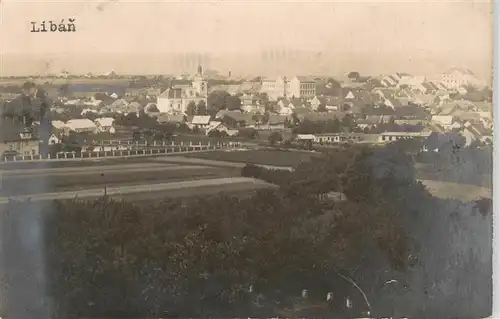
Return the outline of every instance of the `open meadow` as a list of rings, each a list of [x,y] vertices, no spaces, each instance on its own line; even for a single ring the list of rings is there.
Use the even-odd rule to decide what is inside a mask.
[[[314,157],[321,155],[319,153],[299,151],[273,150],[261,149],[259,150],[231,151],[202,152],[194,154],[187,154],[183,157],[223,161],[231,162],[246,163],[277,166],[295,167],[301,163],[309,161]]]
[[[228,169],[194,165],[177,165],[165,163],[155,164],[144,161],[142,163],[128,164],[81,166],[52,168],[48,169],[25,169],[4,171],[2,179],[1,196],[10,196],[67,191],[75,191],[98,187],[117,187],[183,181],[239,176],[239,169]]]

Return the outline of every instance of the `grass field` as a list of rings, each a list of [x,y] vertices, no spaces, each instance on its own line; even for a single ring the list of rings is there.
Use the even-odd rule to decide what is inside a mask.
[[[143,163],[147,161],[147,159],[138,157],[131,157],[127,158],[125,157],[123,158],[105,158],[101,159],[78,161],[80,160],[68,161],[55,161],[33,162],[12,162],[0,164],[0,173],[3,169],[6,171],[16,169],[37,169],[56,168],[79,167],[89,167],[97,165],[101,166],[104,165],[131,164],[129,163]]]
[[[239,171],[235,170],[209,167],[201,169],[196,169],[182,168],[170,170],[128,171],[116,170],[107,172],[102,176],[97,172],[92,172],[86,175],[78,174],[56,175],[29,175],[7,176],[3,178],[3,186],[0,192],[0,196],[8,196],[32,194],[87,189],[106,186],[108,187],[155,183],[217,178],[233,176],[240,176]]]
[[[216,187],[210,186],[202,186],[168,190],[162,191],[142,192],[124,195],[118,194],[114,194],[109,196],[112,200],[121,201],[123,200],[129,203],[148,206],[152,204],[158,203],[166,199],[181,198],[204,198],[222,193],[226,196],[236,197],[243,199],[253,195],[257,191],[263,189],[271,189],[276,188],[272,185],[264,183],[255,183],[248,182],[244,183],[224,184]],[[101,196],[89,197],[80,197],[80,199],[91,200],[101,198]],[[17,198],[13,198],[21,201],[26,199],[21,196]],[[35,202],[38,206],[42,202],[48,202],[44,200]],[[76,194],[73,198],[77,198]]]
[[[264,150],[248,150],[246,151],[220,151],[195,153],[183,155],[185,157],[234,162],[238,162],[277,166],[287,166],[295,167],[302,162],[308,161],[312,158],[319,155],[317,153],[294,151]]]
[[[492,198],[492,190],[488,188],[458,183],[447,182],[434,180],[423,180],[422,182],[427,188],[431,194],[437,197],[447,199],[447,198],[460,200],[465,202],[479,199],[482,197],[488,198]]]
[[[221,193],[223,193],[232,197],[247,198],[253,195],[257,190],[264,189],[271,189],[274,187],[270,185],[247,183],[237,183],[239,184],[221,185],[217,187],[197,187],[174,190],[171,190],[167,192],[155,192],[131,194],[125,196],[113,195],[112,198],[116,200],[124,200],[128,202],[132,202],[135,204],[151,204],[152,201],[160,201],[167,198],[180,198],[184,197],[197,198],[214,195]]]

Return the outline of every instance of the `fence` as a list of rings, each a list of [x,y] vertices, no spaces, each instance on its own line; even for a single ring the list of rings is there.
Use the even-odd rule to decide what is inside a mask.
[[[78,153],[74,152],[63,152],[57,153],[55,157],[51,156],[44,157],[40,154],[30,155],[18,155],[11,158],[11,159],[5,157],[4,162],[16,162],[58,160],[73,160],[95,158],[123,157],[142,156],[149,156],[170,154],[177,153],[197,152],[210,151],[221,149],[232,149],[242,147],[241,143],[228,142],[230,143],[200,144],[194,144],[190,143],[185,145],[182,143],[179,145],[170,145],[166,147],[147,148],[139,149],[119,150],[97,151],[82,152]]]
[[[109,151],[121,151],[136,150],[142,148],[150,148],[183,147],[211,147],[215,145],[209,142],[206,144],[202,144],[201,142],[197,144],[193,144],[192,142],[187,143],[181,142],[178,145],[173,142],[159,142],[147,143],[143,143],[135,142],[118,144],[116,143],[104,143],[100,145],[94,145],[84,146],[83,148],[86,152]],[[214,143],[217,145],[222,143]],[[228,142],[223,144],[229,144]]]
[[[176,145],[174,141],[170,142],[164,141],[153,141],[148,143],[147,141],[120,140],[104,140],[96,141],[92,140],[94,141],[90,141],[89,146],[99,147],[102,146],[135,146],[139,147],[144,146],[142,147],[159,146],[174,146]],[[210,141],[208,143],[203,145],[210,145]],[[183,145],[183,142],[180,142],[180,145]],[[189,143],[192,144],[192,142]],[[201,143],[198,144],[201,145]]]

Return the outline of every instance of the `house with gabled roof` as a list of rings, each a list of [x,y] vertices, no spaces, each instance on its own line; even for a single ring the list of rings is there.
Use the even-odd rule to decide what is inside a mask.
[[[393,109],[395,109],[402,106],[402,105],[399,100],[391,97],[384,100],[383,104]]]
[[[115,133],[115,130],[114,125],[115,119],[110,117],[107,117],[103,118],[99,118],[94,121],[99,132],[107,132],[113,134]]]
[[[228,129],[226,125],[223,122],[219,121],[210,121],[209,125],[205,128],[205,135],[209,135],[214,132],[218,132],[222,133],[223,132],[227,134],[228,136],[232,136],[238,134],[238,130],[232,130]]]
[[[351,90],[345,95],[344,99],[347,100],[354,100],[355,98],[355,96]]]
[[[71,132],[82,133],[91,133],[95,134],[98,130],[96,124],[92,121],[88,119],[70,119],[66,124],[66,125],[69,129]]]
[[[51,120],[51,123],[53,127],[53,128],[58,129],[64,129],[62,128],[66,127],[66,123],[62,122],[64,121],[57,120],[53,120],[52,122]]]
[[[0,119],[0,156],[6,155],[7,153],[19,155],[35,155],[40,153],[40,141],[34,133],[23,125],[23,124],[13,120],[7,119]]]
[[[395,96],[399,90],[400,89],[394,88],[374,88],[376,89],[372,90],[372,93],[379,96],[382,101],[384,100]]]
[[[261,99],[255,95],[245,94],[238,98],[241,100],[241,108],[244,112],[251,113],[261,113],[265,112],[265,107],[261,103]]]
[[[211,117],[212,116],[206,115],[195,115],[188,121],[188,125],[191,129],[196,128],[198,128],[203,129],[208,127],[210,123]]]
[[[316,96],[314,96],[309,102],[310,106],[312,110],[316,111],[322,103],[324,103],[326,99],[324,98],[321,99],[321,100]],[[326,104],[325,105],[326,107]]]
[[[381,83],[383,86],[388,87],[394,87],[398,84],[401,79],[401,74],[399,73],[393,73],[395,74],[388,75],[382,78]]]
[[[216,114],[215,119],[221,121],[229,128],[250,127],[254,127],[257,125],[257,121],[255,119],[255,115],[250,113],[246,113],[236,110],[221,110]]]
[[[449,129],[454,122],[455,121],[455,117],[451,115],[433,115],[431,119],[431,122],[441,126],[446,129]]]
[[[466,141],[465,145],[468,146],[472,144],[472,142],[476,141],[477,140],[481,141],[486,134],[486,130],[480,125],[476,124],[471,124],[469,122],[467,126],[466,124],[462,131],[462,135],[465,137]]]
[[[298,119],[301,121],[305,120],[314,121],[324,121],[337,119],[341,120],[346,114],[345,112],[335,111],[333,112],[314,112],[297,115]]]

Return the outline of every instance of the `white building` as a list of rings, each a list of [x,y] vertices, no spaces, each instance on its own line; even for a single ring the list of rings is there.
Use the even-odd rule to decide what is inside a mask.
[[[67,125],[63,122],[58,120],[53,120],[51,123],[54,128],[57,129],[64,129],[66,126]]]
[[[48,140],[48,144],[51,145],[59,144],[61,143],[61,139],[54,134],[51,134]]]
[[[397,86],[398,88],[404,85],[411,87],[417,86],[420,84],[425,82],[426,80],[425,76],[420,76],[402,75],[397,84]]]
[[[441,126],[446,129],[450,129],[454,122],[455,121],[455,117],[451,115],[433,115],[430,121]]]
[[[380,81],[383,86],[388,87],[395,87],[399,82],[401,78],[401,74],[397,73],[395,73],[383,77],[381,81]]]
[[[107,118],[99,118],[94,121],[99,132],[108,132],[112,134],[114,134],[115,133],[114,124],[115,119],[114,119],[110,117],[105,117]]]
[[[88,119],[72,119],[67,122],[66,125],[70,131],[78,133],[96,133],[97,131],[97,127],[94,122]]]
[[[228,129],[226,125],[219,121],[210,121],[209,125],[205,128],[205,134],[208,135],[213,132],[217,131],[218,132],[223,132],[227,134],[228,136],[232,136],[237,135],[239,131],[237,130],[232,130]]]
[[[208,92],[207,83],[203,78],[201,65],[196,75],[190,85],[174,85],[166,90],[157,97],[157,107],[160,113],[179,113],[186,114],[189,104],[192,103],[196,106],[203,102],[207,107],[207,100]]]
[[[285,97],[285,91],[286,89],[285,84],[285,80],[283,77],[279,77],[275,79],[271,78],[267,78],[262,80],[261,93],[265,93],[267,94],[270,101],[276,101],[280,98]]]
[[[304,76],[294,76],[289,82],[288,91],[286,96],[293,98],[304,98],[309,99],[315,97],[316,93],[316,82],[314,79]]]
[[[485,86],[485,83],[477,78],[470,70],[464,69],[454,68],[449,71],[440,75],[436,76],[436,81],[439,82],[449,89],[453,89],[457,90],[461,87],[468,86],[480,87]]]
[[[431,133],[432,132],[384,132],[379,135],[379,142],[385,143],[390,142],[391,142],[403,139],[424,138],[430,137]]]
[[[278,76],[276,79],[272,78],[263,79],[261,87],[261,93],[266,93],[268,96],[270,101],[276,101],[280,98],[304,98],[308,99],[313,98],[316,94],[316,84],[315,80],[305,76],[295,76],[290,78]]]
[[[190,128],[191,129],[197,128],[201,129],[205,129],[209,127],[210,125],[211,116],[207,115],[194,115],[190,123],[188,123],[188,125]]]

